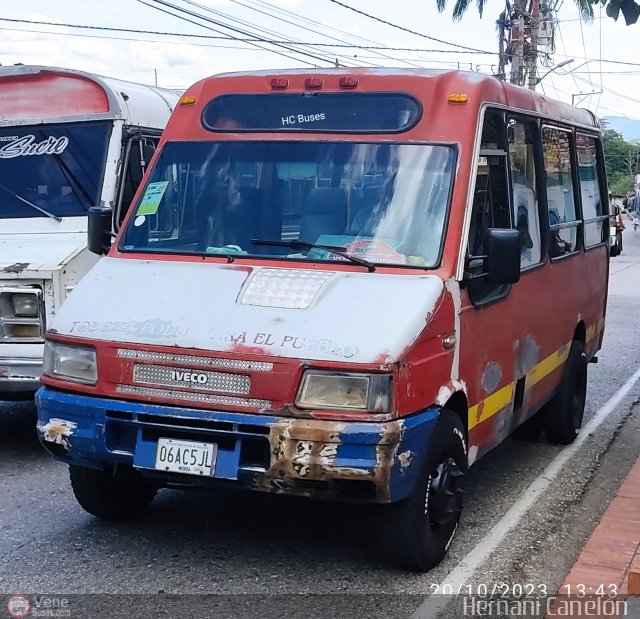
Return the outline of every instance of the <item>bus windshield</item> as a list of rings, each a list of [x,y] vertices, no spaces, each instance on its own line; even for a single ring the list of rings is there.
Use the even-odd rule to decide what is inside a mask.
[[[343,261],[352,256],[370,263],[433,268],[439,261],[453,177],[455,150],[448,146],[420,144],[300,141],[234,141],[217,142],[170,142],[165,145],[129,220],[120,243],[121,251],[179,254],[273,257],[292,260]]]
[[[45,217],[49,214],[58,217],[86,215],[90,207],[98,204],[112,122],[91,122],[28,126],[0,127],[0,219]]]

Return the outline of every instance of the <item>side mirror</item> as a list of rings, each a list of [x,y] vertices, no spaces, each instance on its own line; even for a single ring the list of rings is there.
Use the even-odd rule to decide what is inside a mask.
[[[520,280],[521,248],[520,232],[515,229],[490,228],[485,231],[484,246],[486,250],[485,265],[484,269],[491,284],[499,285],[516,283]]]
[[[88,218],[88,231],[87,246],[90,251],[98,255],[105,255],[109,251],[111,244],[111,233],[113,212],[110,207],[100,206],[94,206],[89,209]]]

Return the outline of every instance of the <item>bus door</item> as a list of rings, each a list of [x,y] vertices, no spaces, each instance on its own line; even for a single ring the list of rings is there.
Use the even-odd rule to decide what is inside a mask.
[[[527,377],[540,358],[539,334],[544,330],[544,322],[550,318],[536,310],[536,286],[542,285],[542,266],[545,255],[545,233],[539,200],[541,154],[537,121],[517,116],[511,116],[503,111],[488,109],[485,114],[474,190],[466,260],[466,269],[461,311],[461,360],[460,375],[467,382],[469,407],[470,455],[471,461],[500,442],[530,412],[532,404],[527,388]],[[485,231],[490,228],[516,228],[520,233],[521,263],[521,280],[513,285],[492,284],[484,271]]]

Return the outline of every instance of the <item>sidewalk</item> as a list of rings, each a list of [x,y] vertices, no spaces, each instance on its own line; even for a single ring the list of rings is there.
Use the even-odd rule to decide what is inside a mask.
[[[640,459],[638,459],[628,474],[566,578],[560,590],[559,595],[581,596],[580,595],[609,597],[627,600],[627,617],[640,618]],[[613,613],[595,616],[612,617],[625,616]]]

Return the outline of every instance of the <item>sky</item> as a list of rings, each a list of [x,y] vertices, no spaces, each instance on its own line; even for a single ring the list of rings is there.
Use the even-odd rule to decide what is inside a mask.
[[[205,76],[227,71],[335,66],[336,60],[343,66],[383,66],[387,67],[464,68],[492,74],[497,66],[497,34],[495,22],[504,5],[498,0],[487,0],[484,15],[480,19],[474,1],[460,22],[451,19],[452,0],[443,14],[436,11],[436,0],[340,0],[344,5],[420,34],[412,34],[357,13],[333,0],[196,0],[127,0],[0,0],[0,65],[39,64],[89,71],[112,77],[183,90]],[[550,97],[591,109],[599,116],[624,116],[640,120],[640,23],[627,27],[622,18],[614,22],[597,6],[593,23],[582,23],[573,0],[557,0],[558,5],[555,45],[546,62],[549,68],[572,59],[569,63],[545,75],[537,89]],[[289,48],[231,40],[226,37],[246,38],[246,35],[180,12],[160,2],[166,2],[244,31],[264,30],[257,36],[273,40],[415,49],[436,51],[366,50],[354,47],[296,46],[310,55],[293,54]],[[71,25],[155,31],[168,34],[147,34],[71,27]],[[56,23],[61,26],[28,23],[24,21]],[[471,53],[465,47],[492,53]],[[538,74],[543,76],[549,69],[541,66]],[[185,38],[178,34],[201,35]]]

